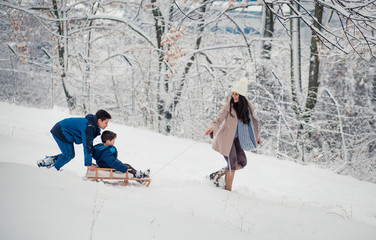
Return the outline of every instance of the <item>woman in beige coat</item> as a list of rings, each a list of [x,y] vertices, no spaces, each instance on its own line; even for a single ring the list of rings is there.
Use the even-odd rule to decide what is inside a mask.
[[[228,163],[228,166],[210,175],[210,179],[215,181],[217,187],[219,179],[224,175],[226,184],[225,189],[231,191],[233,179],[236,171],[245,167],[247,163],[247,159],[244,150],[255,151],[260,141],[258,137],[258,122],[255,117],[253,104],[245,97],[247,90],[247,78],[243,78],[233,87],[231,100],[224,105],[219,115],[211,124],[210,128],[206,131],[205,135],[215,136],[213,147],[214,150],[222,154]]]

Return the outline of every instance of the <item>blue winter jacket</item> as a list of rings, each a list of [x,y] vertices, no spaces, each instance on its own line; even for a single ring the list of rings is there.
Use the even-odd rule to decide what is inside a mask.
[[[93,157],[96,161],[98,166],[102,168],[113,168],[124,173],[128,170],[128,166],[117,159],[117,154],[118,156],[117,149],[113,146],[105,146],[101,143],[94,146],[94,150]]]
[[[60,140],[67,143],[74,143],[79,144],[83,143],[84,156],[85,160],[85,166],[90,166],[92,163],[93,145],[93,141],[100,133],[100,129],[98,125],[98,121],[96,115],[89,114],[84,118],[68,118],[63,120],[59,122],[51,129],[51,133]]]

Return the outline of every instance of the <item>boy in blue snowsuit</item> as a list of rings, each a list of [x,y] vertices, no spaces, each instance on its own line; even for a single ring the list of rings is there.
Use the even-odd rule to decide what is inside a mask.
[[[145,172],[135,170],[133,167],[128,164],[123,163],[119,160],[117,158],[118,155],[116,147],[114,146],[117,135],[113,132],[107,130],[102,133],[101,137],[102,143],[95,145],[94,148],[93,157],[96,161],[98,167],[103,168],[113,168],[121,172],[125,173],[129,169],[128,173],[132,173],[134,177],[139,178],[145,178],[149,177],[149,169]]]
[[[50,130],[62,153],[54,156],[47,157],[37,162],[39,167],[51,167],[53,166],[58,170],[75,157],[74,147],[73,143],[79,144],[83,144],[85,166],[90,170],[94,172],[95,168],[92,164],[93,144],[93,140],[100,135],[100,129],[105,129],[108,125],[109,120],[111,119],[111,115],[104,110],[99,110],[95,115],[89,114],[84,118],[67,118],[55,124],[51,131]]]

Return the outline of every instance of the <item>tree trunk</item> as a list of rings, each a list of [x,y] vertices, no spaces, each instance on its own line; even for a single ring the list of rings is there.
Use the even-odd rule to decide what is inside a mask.
[[[168,107],[166,105],[161,96],[161,91],[163,90],[168,94],[169,88],[167,77],[164,77],[165,80],[164,85],[164,89],[161,88],[161,74],[163,62],[164,57],[162,43],[161,45],[162,36],[165,31],[165,25],[162,14],[160,10],[156,5],[156,0],[151,0],[153,8],[153,14],[154,18],[158,44],[159,54],[159,72],[157,100],[159,117],[158,116],[159,121],[162,121],[162,116],[166,122],[165,131],[168,134],[171,130],[170,120],[172,119],[172,113],[179,102],[185,84],[186,78],[196,58],[195,54],[192,55],[185,66],[181,81],[177,88],[173,101]],[[201,44],[202,38],[202,34],[204,30],[204,14],[206,11],[207,1],[209,0],[204,0],[201,7],[199,8],[200,14],[201,12],[198,27],[198,37],[196,40],[196,44],[195,49],[199,49]],[[173,13],[173,9],[170,7],[169,15]]]
[[[157,107],[159,126],[159,132],[161,132],[160,125],[161,121],[167,119],[171,119],[171,114],[165,111],[165,103],[163,99],[163,92],[168,92],[169,86],[168,82],[166,77],[162,77],[162,70],[163,66],[164,54],[162,43],[162,37],[165,31],[165,22],[161,11],[157,4],[157,0],[151,0],[152,8],[152,12],[154,20],[154,25],[156,33],[157,44],[158,50],[158,65],[157,88]],[[170,127],[167,123],[166,126],[165,131],[168,132],[170,131]]]
[[[372,78],[372,89],[371,98],[371,102],[373,106],[373,111],[375,116],[376,114],[376,59],[371,59],[371,68],[369,70],[370,75],[369,73],[370,78]]]
[[[184,70],[181,81],[178,87],[178,90],[175,97],[174,98],[173,104],[171,105],[170,109],[173,110],[179,102],[185,84],[186,78],[196,58],[197,57],[194,53],[188,61],[184,69]],[[199,9],[200,13],[200,17],[198,27],[198,37],[196,40],[196,44],[195,48],[197,51],[200,47],[202,39],[202,35],[204,31],[205,25],[204,27],[205,18],[204,20],[204,15],[207,9],[206,6],[207,6],[206,2],[209,0],[203,0],[202,5]]]
[[[64,22],[65,21],[61,20],[56,21],[56,22],[58,33],[59,36],[57,41],[58,41],[57,47],[59,56],[59,64],[61,73],[60,74],[63,89],[65,94],[68,107],[71,110],[75,109],[76,105],[76,98],[70,95],[65,83],[66,75],[66,60],[65,45],[66,45],[62,39],[64,39],[65,30],[64,26]],[[52,0],[54,17],[57,19],[61,19],[61,17],[59,13],[58,6],[56,0]]]
[[[265,5],[264,7],[265,9],[265,16],[264,25],[263,38],[265,38],[269,40],[264,40],[263,43],[262,57],[266,59],[270,59],[270,53],[272,48],[271,39],[273,38],[274,32],[274,25],[273,14],[271,10]],[[269,7],[272,8],[273,8],[273,4],[270,4]]]
[[[290,73],[291,93],[293,105],[293,109],[295,114],[298,125],[297,128],[297,132],[295,148],[297,153],[301,152],[302,161],[304,161],[304,141],[301,136],[303,127],[300,123],[301,119],[301,107],[299,98],[301,99],[302,90],[301,85],[302,87],[301,78],[301,60],[300,37],[300,19],[296,18],[291,18],[290,21]],[[293,1],[290,2],[299,12],[299,6]],[[291,7],[291,15],[295,14],[294,13]]]
[[[94,21],[95,20],[91,20],[89,21],[88,22],[88,31],[87,44],[86,55],[84,60],[86,65],[85,69],[84,78],[84,87],[83,94],[84,98],[83,103],[83,109],[85,114],[86,114],[91,111],[90,106],[91,98],[90,100],[91,91],[91,87],[90,76],[91,68],[90,55],[92,47],[92,42],[93,32],[92,28]],[[91,10],[91,14],[95,15],[97,12],[99,8],[99,3],[97,2],[93,2]]]
[[[290,67],[291,87],[291,91],[293,103],[293,108],[299,122],[301,115],[301,108],[299,102],[299,93],[300,95],[302,90],[301,75],[301,60],[300,37],[300,20],[297,18],[291,18],[290,23],[291,40],[290,49],[291,52],[290,57]],[[299,10],[297,4],[292,1],[291,4],[295,5],[295,8]]]
[[[311,36],[310,57],[309,76],[308,89],[307,98],[305,108],[304,120],[307,124],[310,120],[317,101],[317,96],[319,85],[319,72],[320,62],[318,48],[319,41],[315,33],[313,31]],[[314,28],[321,30],[321,26],[323,15],[323,6],[316,3],[315,6],[315,10],[314,15],[318,22],[314,22]]]

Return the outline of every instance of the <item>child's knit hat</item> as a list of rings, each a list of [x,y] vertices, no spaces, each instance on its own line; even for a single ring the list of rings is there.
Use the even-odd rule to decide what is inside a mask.
[[[246,95],[248,88],[248,82],[247,78],[243,77],[244,78],[241,78],[239,82],[233,86],[233,87],[232,91],[237,93],[243,96],[247,96]]]

